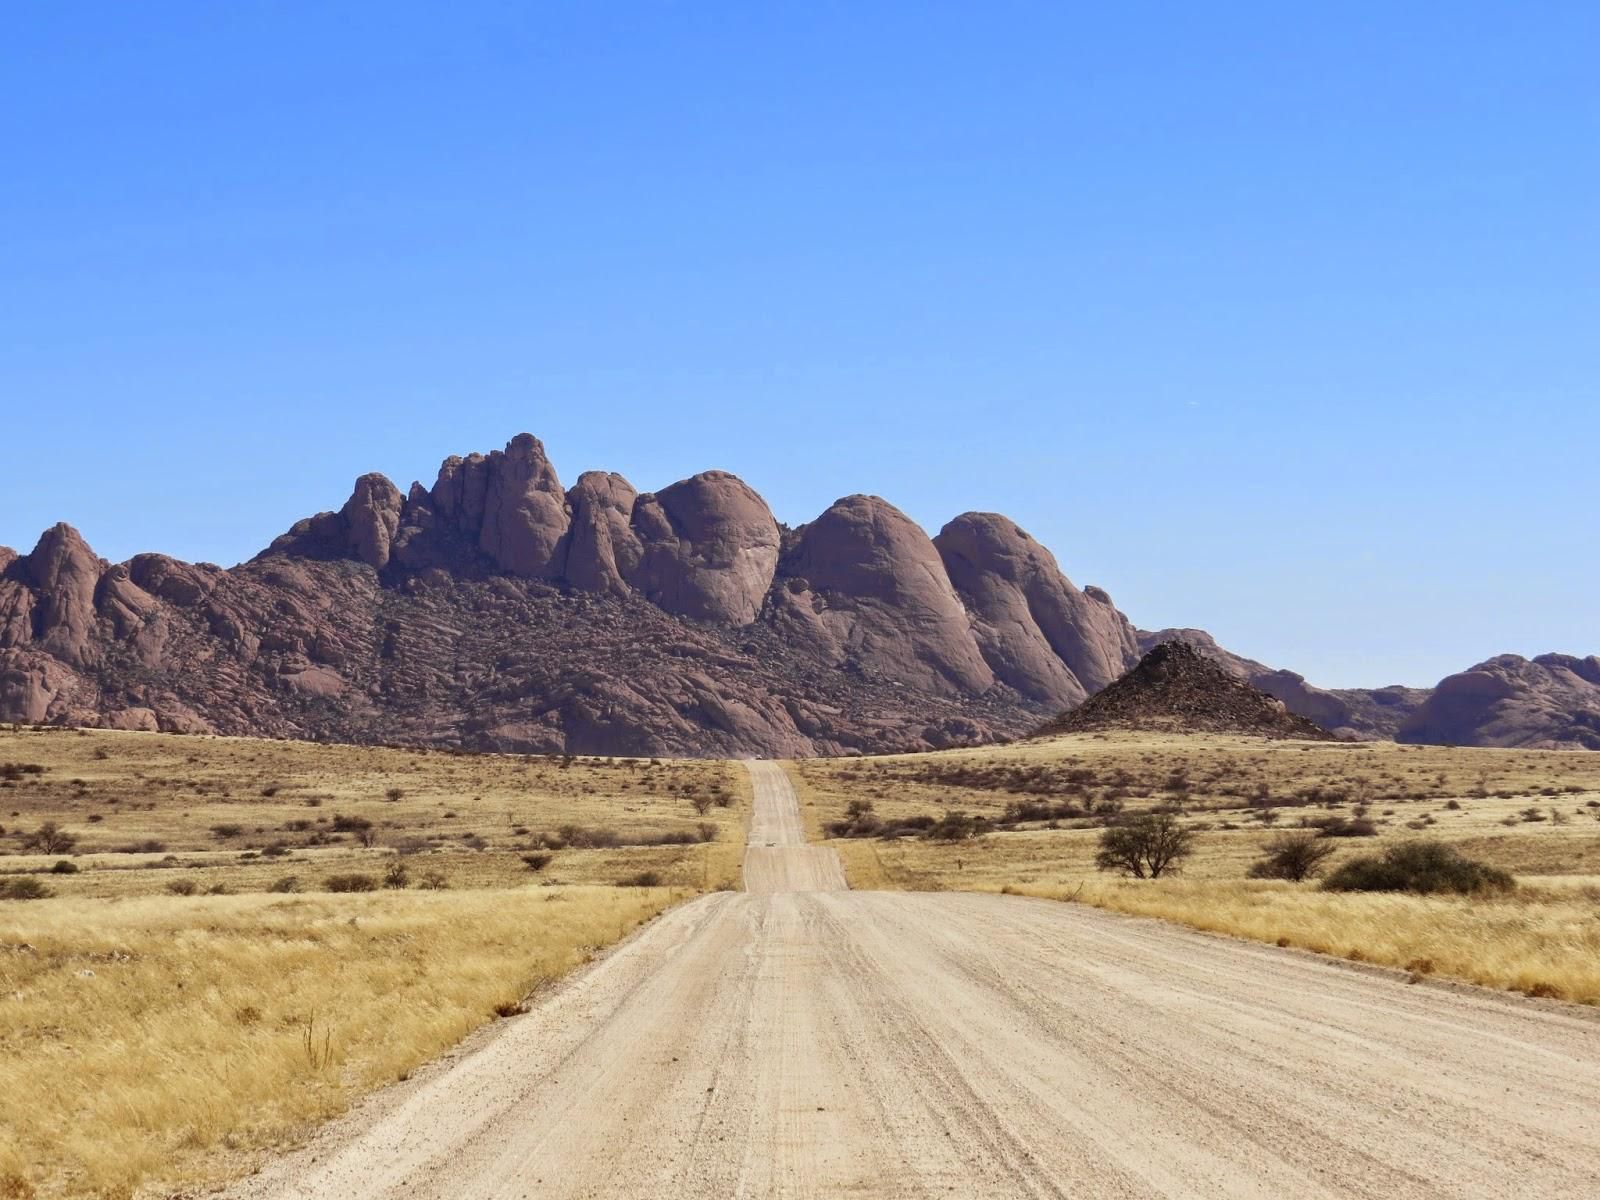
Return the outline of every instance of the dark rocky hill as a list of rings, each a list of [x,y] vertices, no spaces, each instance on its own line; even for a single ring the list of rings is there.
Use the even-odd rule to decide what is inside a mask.
[[[1211,657],[1202,653],[1185,640],[1158,643],[1133,669],[1082,704],[1038,728],[1037,735],[1116,730],[1142,730],[1185,733],[1214,733],[1329,741],[1334,736],[1311,721],[1290,711],[1283,702],[1238,678]]]
[[[1304,677],[1292,671],[1273,668],[1225,650],[1205,631],[1187,628],[1137,633],[1140,651],[1147,652],[1165,641],[1183,641],[1220,664],[1236,677],[1284,702],[1289,709],[1339,736],[1366,740],[1395,738],[1402,725],[1430,696],[1433,690],[1392,685],[1373,689],[1325,689],[1309,684]]]

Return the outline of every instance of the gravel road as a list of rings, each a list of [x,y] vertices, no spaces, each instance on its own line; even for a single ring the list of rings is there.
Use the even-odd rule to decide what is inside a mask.
[[[257,1198],[777,1197],[1516,1197],[1520,1199],[1600,1197],[1600,1025],[1589,1012],[1468,989],[1452,989],[1068,904],[1001,896],[848,892],[832,851],[805,846],[794,795],[780,766],[758,762],[746,892],[710,895],[674,910],[550,993],[528,1015],[500,1023],[439,1066],[379,1095],[232,1193]]]

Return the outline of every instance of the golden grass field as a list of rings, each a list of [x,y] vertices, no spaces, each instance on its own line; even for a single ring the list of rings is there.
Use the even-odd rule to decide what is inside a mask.
[[[204,1181],[248,1166],[252,1155],[291,1139],[367,1090],[402,1076],[675,902],[701,891],[737,885],[749,805],[749,782],[737,764],[479,756],[219,738],[0,729],[0,762],[42,769],[0,773],[0,881],[42,880],[52,898],[0,903],[0,1196],[130,1195]],[[626,842],[701,835],[706,824],[713,841],[550,849],[563,825],[610,832]],[[23,840],[51,820],[78,838],[72,854],[23,853]],[[337,895],[324,890],[330,876],[359,875],[378,881],[400,864],[408,886]],[[550,862],[532,871],[522,855],[542,853]],[[47,872],[64,859],[77,873]],[[298,891],[273,891],[292,876]]]
[[[1600,755],[1361,744],[1274,742],[1212,735],[1088,734],[941,754],[804,762],[791,765],[808,828],[818,835],[854,801],[867,800],[883,818],[963,812],[1002,820],[1008,805],[1026,802],[1120,805],[1125,812],[1168,807],[1197,833],[1195,853],[1176,878],[1121,880],[1094,867],[1101,822],[1092,817],[1021,821],[1013,828],[950,843],[917,837],[833,840],[853,887],[1008,891],[1080,902],[1352,959],[1591,1004],[1600,1003]],[[1519,888],[1504,899],[1334,893],[1303,884],[1246,879],[1246,872],[1275,834],[1309,820],[1362,814],[1374,823],[1376,836],[1333,839],[1339,847],[1330,864],[1407,839],[1435,839],[1518,876]]]

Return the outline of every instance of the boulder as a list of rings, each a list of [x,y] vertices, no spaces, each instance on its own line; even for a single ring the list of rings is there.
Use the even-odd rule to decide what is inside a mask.
[[[998,678],[1031,699],[1063,708],[1073,706],[1119,677],[1139,660],[1135,631],[1102,590],[1079,591],[1060,570],[1052,554],[1009,519],[994,513],[966,513],[949,522],[933,540],[950,578],[966,606],[981,651]]]
[[[779,528],[763,499],[737,477],[724,471],[709,471],[675,484],[656,494],[640,496],[632,508],[631,531],[641,550],[636,564],[622,571],[629,584],[668,612],[692,619],[744,626],[754,620],[773,579],[779,555]]]

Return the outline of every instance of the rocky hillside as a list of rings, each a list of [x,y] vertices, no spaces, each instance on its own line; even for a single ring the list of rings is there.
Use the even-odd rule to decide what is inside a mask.
[[[1290,711],[1284,702],[1248,684],[1185,640],[1171,640],[1155,645],[1132,670],[1081,705],[1053,719],[1035,732],[1039,736],[1109,730],[1147,730],[1167,732],[1232,734],[1327,741],[1334,736],[1311,721]]]
[[[1338,736],[1366,740],[1395,738],[1402,726],[1432,694],[1431,690],[1392,685],[1373,689],[1323,689],[1309,684],[1301,675],[1289,670],[1275,669],[1225,650],[1205,631],[1187,628],[1137,633],[1141,652],[1147,652],[1163,642],[1183,641],[1220,664],[1235,677],[1284,702],[1291,711],[1305,717]]]
[[[1530,660],[1514,655],[1499,656],[1445,679],[1399,728],[1396,738],[1406,742],[1534,748],[1600,750],[1600,657],[1581,658],[1551,654]]]
[[[804,527],[782,528],[759,495],[733,475],[715,470],[646,494],[618,475],[589,472],[564,489],[538,440],[524,433],[497,452],[445,459],[434,485],[401,491],[381,475],[362,476],[342,508],[300,521],[253,561],[228,569],[150,554],[109,565],[65,524],[49,529],[27,555],[0,548],[0,719],[532,751],[793,755],[951,746],[1020,733],[1105,686],[1138,660],[1135,631],[1103,591],[1073,586],[1047,550],[1005,517],[971,512],[954,519],[934,539],[882,498],[847,496]]]

